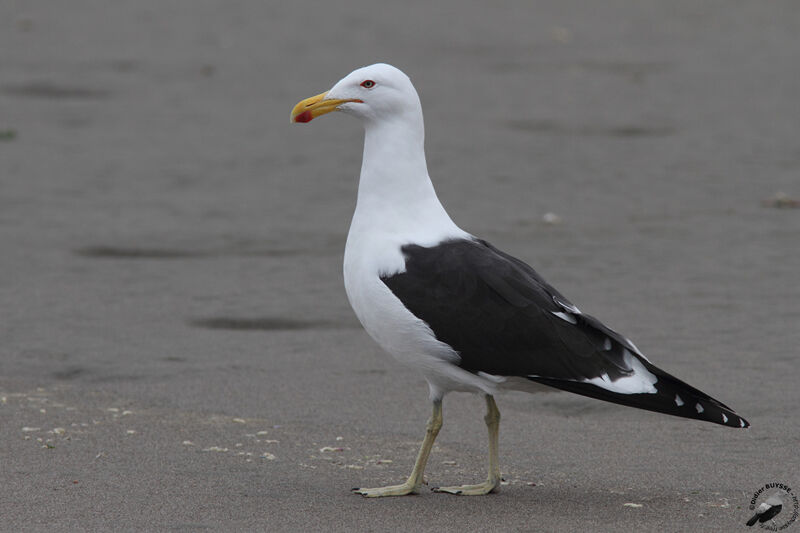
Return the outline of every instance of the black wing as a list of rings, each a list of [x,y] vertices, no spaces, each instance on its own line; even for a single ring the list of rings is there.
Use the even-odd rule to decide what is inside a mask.
[[[483,240],[450,240],[429,248],[416,245],[402,246],[407,270],[381,279],[413,314],[427,323],[439,340],[451,346],[461,357],[459,365],[466,370],[504,376],[518,376],[561,389],[608,401],[685,417],[706,420],[734,427],[747,427],[748,423],[723,404],[650,364],[627,339],[604,325],[594,317],[582,313],[527,264],[498,250]],[[620,379],[633,376],[638,369],[644,369],[657,378],[653,386],[656,392],[627,393],[612,385]]]

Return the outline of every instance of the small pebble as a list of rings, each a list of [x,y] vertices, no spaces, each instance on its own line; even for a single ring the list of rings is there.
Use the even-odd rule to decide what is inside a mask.
[[[777,192],[773,197],[762,200],[762,206],[782,209],[787,208],[796,208],[800,207],[800,199],[791,197],[783,192]]]
[[[562,222],[562,218],[556,214],[551,212],[547,212],[542,216],[542,220],[545,224],[550,225],[557,225]]]

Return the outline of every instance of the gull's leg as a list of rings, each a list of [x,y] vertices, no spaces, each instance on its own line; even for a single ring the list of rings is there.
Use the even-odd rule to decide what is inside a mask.
[[[498,457],[498,446],[500,414],[492,395],[486,395],[487,412],[484,418],[487,426],[489,438],[489,449],[488,476],[485,482],[473,485],[469,485],[433,488],[433,492],[442,492],[459,495],[482,495],[498,491],[500,486],[501,479],[500,475]]]
[[[376,488],[355,488],[351,490],[355,493],[368,497],[399,496],[413,494],[418,494],[423,481],[424,470],[435,439],[442,425],[442,403],[440,398],[433,400],[433,409],[432,414],[427,423],[426,430],[426,434],[420,449],[412,472],[407,480],[403,484]]]

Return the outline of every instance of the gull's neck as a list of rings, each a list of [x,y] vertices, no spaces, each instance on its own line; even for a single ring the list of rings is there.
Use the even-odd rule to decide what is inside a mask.
[[[367,121],[365,125],[365,141],[357,204],[351,231],[390,233],[400,238],[418,239],[414,242],[434,244],[444,238],[459,237],[465,235],[452,221],[440,202],[428,174],[424,148],[424,128],[421,112],[399,116],[396,120]]]

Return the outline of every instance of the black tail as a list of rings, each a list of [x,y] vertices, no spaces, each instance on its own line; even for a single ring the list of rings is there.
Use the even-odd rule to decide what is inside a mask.
[[[644,360],[640,359],[646,368],[658,378],[654,385],[656,393],[636,393],[628,394],[610,391],[592,383],[542,377],[527,377],[532,381],[550,386],[555,388],[614,403],[667,414],[706,421],[737,428],[747,428],[750,424],[731,409],[722,403]]]

